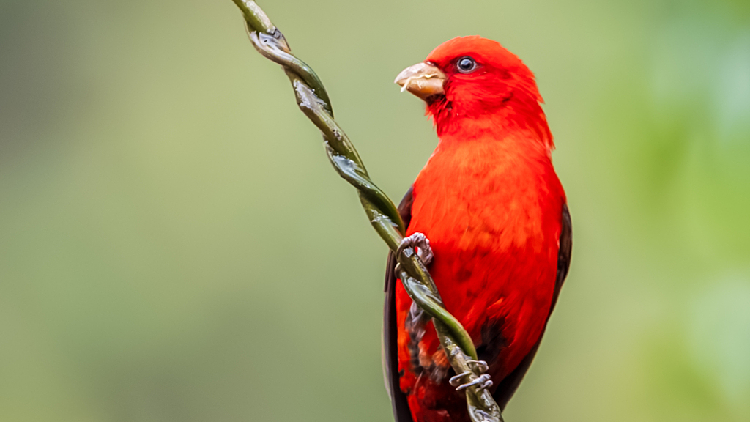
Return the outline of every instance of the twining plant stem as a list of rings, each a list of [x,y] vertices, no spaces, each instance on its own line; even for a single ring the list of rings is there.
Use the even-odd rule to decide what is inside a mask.
[[[254,1],[246,0],[232,0],[243,13],[250,39],[258,52],[268,59],[281,65],[293,86],[297,102],[301,110],[323,133],[327,155],[338,174],[357,189],[363,207],[373,227],[393,252],[397,251],[403,239],[405,228],[396,207],[386,194],[372,182],[359,155],[347,136],[334,120],[331,102],[321,81],[311,68],[292,54],[289,45],[283,35]],[[401,268],[399,276],[410,297],[432,317],[441,344],[456,374],[469,372],[463,382],[474,381],[478,376],[471,369],[467,361],[477,359],[476,351],[469,335],[457,319],[445,310],[443,302],[429,273],[412,248],[405,248],[397,258]],[[469,414],[474,422],[488,421],[503,422],[500,409],[488,391],[471,385],[466,391]]]

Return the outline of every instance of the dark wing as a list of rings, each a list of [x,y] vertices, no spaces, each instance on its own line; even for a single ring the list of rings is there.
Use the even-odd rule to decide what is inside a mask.
[[[383,346],[384,368],[386,379],[386,385],[392,401],[395,422],[413,422],[406,397],[400,388],[398,368],[398,332],[396,318],[395,290],[397,279],[395,272],[396,259],[394,253],[390,252],[388,256],[385,283],[385,289],[386,297],[384,309],[384,335]],[[408,228],[411,218],[411,212],[413,200],[413,188],[410,188],[399,205],[398,210],[406,228]]]
[[[567,205],[565,204],[562,211],[562,227],[559,244],[557,274],[554,293],[550,311],[550,315],[555,306],[570,265],[572,246],[572,232],[571,217]],[[541,335],[539,340],[521,362],[518,367],[500,382],[493,396],[502,410],[506,405],[516,390],[528,369],[539,347],[541,340]]]

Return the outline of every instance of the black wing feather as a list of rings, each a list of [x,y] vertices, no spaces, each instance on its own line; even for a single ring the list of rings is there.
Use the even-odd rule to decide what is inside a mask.
[[[394,418],[396,422],[413,422],[406,396],[400,389],[398,367],[398,347],[396,315],[395,306],[395,290],[397,279],[395,272],[396,259],[394,253],[390,252],[388,256],[385,283],[386,297],[384,311],[384,332],[383,349],[386,381],[386,386],[389,392],[393,406]],[[410,188],[399,205],[398,210],[406,228],[408,228],[411,218],[411,212],[413,200],[412,188]]]

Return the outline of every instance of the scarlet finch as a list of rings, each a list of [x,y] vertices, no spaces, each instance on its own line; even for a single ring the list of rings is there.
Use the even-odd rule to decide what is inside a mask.
[[[409,236],[420,231],[428,237],[435,257],[429,269],[449,311],[458,318],[471,336],[480,358],[488,363],[493,386],[488,388],[503,409],[532,362],[568,270],[571,251],[571,223],[564,192],[550,160],[553,144],[534,76],[519,58],[494,41],[475,36],[455,38],[440,45],[421,63],[405,69],[396,80],[404,89],[424,99],[441,141],[399,206]],[[394,273],[395,260],[391,253],[387,270],[384,342],[387,381],[397,422],[469,422],[465,397],[446,382],[452,371],[438,341],[433,327],[414,305]]]

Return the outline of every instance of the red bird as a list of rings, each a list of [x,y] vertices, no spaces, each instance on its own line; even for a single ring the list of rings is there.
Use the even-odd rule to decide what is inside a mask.
[[[425,101],[441,141],[399,206],[409,236],[419,232],[427,236],[435,258],[429,268],[447,309],[463,324],[474,342],[480,359],[488,363],[492,385],[486,384],[502,409],[507,404],[533,359],[569,268],[571,249],[571,222],[564,191],[551,162],[553,143],[533,74],[521,60],[493,40],[471,36],[452,39],[437,47],[424,62],[407,68],[397,78],[396,83]],[[413,303],[394,273],[395,259],[391,253],[387,272],[384,341],[387,382],[397,422],[469,422],[465,396],[448,383],[452,370],[427,316]],[[429,249],[423,242],[420,249]]]

